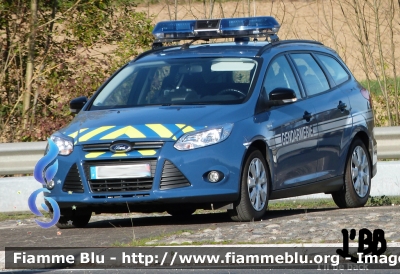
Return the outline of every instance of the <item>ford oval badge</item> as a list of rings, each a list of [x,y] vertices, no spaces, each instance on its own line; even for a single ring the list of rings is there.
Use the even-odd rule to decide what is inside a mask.
[[[116,143],[111,145],[109,150],[115,153],[123,153],[131,151],[132,148],[130,144],[125,142],[119,142],[121,143]]]

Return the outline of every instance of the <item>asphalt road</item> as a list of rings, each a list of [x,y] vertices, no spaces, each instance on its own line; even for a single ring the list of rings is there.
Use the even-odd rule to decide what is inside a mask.
[[[78,229],[60,229],[53,227],[46,229],[41,228],[35,223],[33,218],[19,221],[11,220],[0,222],[0,249],[7,247],[95,247],[118,246],[118,243],[129,243],[134,239],[139,240],[162,236],[169,235],[184,231],[190,231],[192,237],[202,235],[208,230],[208,235],[212,235],[216,232],[220,233],[220,238],[229,240],[230,236],[238,238],[245,233],[249,234],[249,241],[257,236],[259,240],[254,243],[296,243],[296,239],[309,239],[309,243],[314,242],[320,238],[327,239],[331,234],[335,234],[330,242],[341,243],[341,229],[345,228],[349,229],[353,228],[357,229],[366,228],[372,230],[377,228],[384,229],[387,236],[388,242],[400,242],[400,206],[390,206],[388,207],[380,207],[348,209],[342,209],[334,208],[309,210],[305,209],[268,211],[262,222],[258,221],[252,224],[232,222],[226,213],[215,213],[205,212],[201,214],[196,214],[184,220],[178,220],[166,214],[149,215],[139,214],[133,214],[133,219],[126,215],[101,215],[93,216],[87,227]],[[272,233],[275,233],[276,242],[269,240]],[[310,230],[314,236],[310,238]]]
[[[218,213],[214,214],[195,214],[191,218],[184,220],[177,220],[167,214],[161,214],[150,216],[135,213],[132,219],[126,215],[112,215],[104,214],[93,216],[90,222],[85,228],[65,229],[61,230],[55,227],[44,229],[38,226],[33,219],[28,219],[19,221],[13,220],[0,222],[0,239],[1,247],[100,247],[117,245],[119,243],[128,243],[135,239],[141,239],[174,233],[178,231],[187,230],[194,231],[209,228],[224,227],[233,225],[226,213]]]
[[[232,238],[247,234],[255,239],[263,239],[263,243],[273,243],[270,236],[274,233],[288,240],[284,242],[278,239],[279,243],[296,243],[297,239],[309,239],[310,243],[329,232],[328,235],[335,234],[332,242],[341,243],[341,229],[356,229],[367,228],[371,230],[378,228],[384,229],[388,244],[395,244],[400,242],[400,206],[395,206],[382,207],[347,209],[330,208],[309,210],[304,208],[293,210],[275,210],[267,212],[262,221],[251,223],[240,223],[232,222],[226,213],[219,213],[205,212],[184,220],[178,220],[166,214],[155,214],[151,215],[133,214],[131,219],[128,215],[103,215],[93,216],[88,226],[81,229],[67,229],[61,230],[54,227],[44,229],[38,226],[33,219],[19,220],[11,220],[0,222],[0,251],[6,247],[103,247],[116,246],[120,243],[129,243],[134,238],[139,239],[148,239],[155,236],[159,241],[168,240],[159,243],[167,244],[172,235],[179,235],[183,231],[190,231],[190,235],[184,237],[203,237],[206,230],[209,235],[219,234],[225,239]],[[197,269],[186,270],[172,269],[166,270],[158,269],[141,269],[119,270],[115,269],[114,273],[218,273],[321,273],[316,270],[272,270],[216,269],[204,270]],[[398,268],[389,270],[370,270],[369,273],[398,273]],[[66,273],[83,272],[78,270],[67,270],[52,270],[48,273]],[[83,273],[102,273],[106,270],[94,270],[86,269]],[[0,271],[15,273],[11,270],[4,270]],[[335,271],[332,273],[341,273],[344,271]],[[359,273],[359,271],[351,271],[351,273]],[[310,233],[315,235],[310,239]],[[1,255],[4,261],[4,251]],[[36,271],[29,270],[30,274]],[[261,243],[258,240],[253,243]],[[323,271],[328,274],[331,271]]]

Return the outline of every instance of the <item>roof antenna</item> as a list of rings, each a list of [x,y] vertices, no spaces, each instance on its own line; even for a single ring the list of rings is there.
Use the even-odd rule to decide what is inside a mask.
[[[235,37],[234,40],[236,43],[245,43],[250,41],[250,37]]]
[[[196,38],[194,39],[188,43],[184,43],[181,47],[182,50],[190,49],[188,48],[196,41],[200,39]]]
[[[279,40],[279,38],[276,33],[272,34],[271,34],[266,37],[269,38],[270,42],[273,43],[278,42]]]
[[[153,42],[152,46],[152,50],[153,50],[163,47],[163,43],[161,42]]]

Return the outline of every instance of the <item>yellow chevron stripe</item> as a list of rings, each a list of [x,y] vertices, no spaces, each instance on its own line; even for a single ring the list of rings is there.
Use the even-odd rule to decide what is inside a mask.
[[[70,137],[75,139],[77,136],[79,131],[80,134],[81,133],[87,130],[89,128],[84,128],[82,129],[81,129],[78,131],[76,131],[68,135]]]
[[[72,138],[76,138],[78,134],[78,131],[76,131],[72,133],[68,135],[68,136]]]
[[[85,155],[85,158],[87,158],[91,159],[96,158],[106,153],[104,152],[91,152],[93,153],[89,153]]]
[[[196,130],[192,127],[190,126],[185,127],[182,131],[185,133],[191,132]]]
[[[186,133],[191,132],[196,130],[193,127],[185,125],[186,124],[174,124],[181,129],[183,133]],[[175,136],[172,137],[173,140],[177,140],[177,137]]]
[[[125,134],[130,138],[146,138],[146,136],[141,132],[135,128],[131,126],[127,126],[123,128],[122,128],[111,133],[101,138],[101,140],[114,139],[115,139]]]
[[[146,124],[146,126],[153,130],[155,132],[161,137],[164,138],[168,138],[172,137],[173,133],[171,131],[161,124]]]
[[[151,156],[156,154],[158,152],[155,150],[138,150],[138,152],[144,156]]]
[[[103,126],[91,131],[88,133],[79,138],[79,140],[80,142],[89,140],[91,138],[98,134],[107,130],[116,126]]]
[[[111,156],[112,157],[124,157],[129,156],[125,153],[116,153]]]

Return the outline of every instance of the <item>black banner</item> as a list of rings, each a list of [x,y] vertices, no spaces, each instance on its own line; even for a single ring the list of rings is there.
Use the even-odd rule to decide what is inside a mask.
[[[360,253],[356,247],[349,247],[348,254],[352,257],[343,257],[340,247],[263,247],[246,245],[248,246],[196,246],[184,247],[180,246],[158,247],[106,248],[5,248],[5,269],[74,269],[139,268],[223,268],[250,268],[281,269],[309,269],[332,270],[357,270],[380,269],[400,269],[400,247],[388,247],[384,254],[377,255]]]

